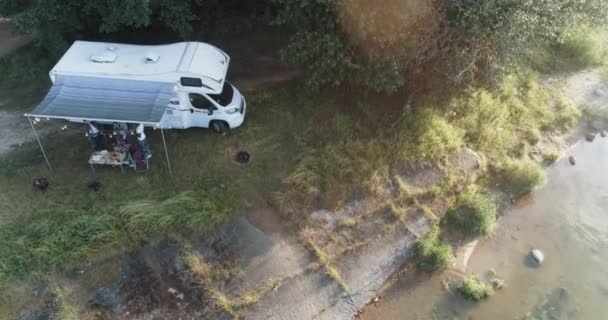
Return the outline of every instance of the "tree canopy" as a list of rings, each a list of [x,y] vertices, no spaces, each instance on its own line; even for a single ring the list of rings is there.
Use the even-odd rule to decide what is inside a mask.
[[[595,26],[607,23],[608,2],[603,0],[386,0],[381,3],[363,0],[163,0],[0,0],[0,16],[11,17],[15,29],[22,33],[36,33],[41,46],[56,56],[60,55],[72,39],[136,30],[155,26],[174,33],[177,38],[187,38],[194,32],[220,25],[222,29],[230,24],[269,23],[292,32],[291,42],[281,51],[285,61],[306,71],[308,75],[307,82],[310,88],[351,84],[378,91],[393,92],[404,85],[407,72],[412,69],[429,69],[433,63],[442,62],[443,66],[431,70],[443,72],[447,79],[465,82],[492,79],[508,66],[518,61],[531,43],[542,41],[561,41],[581,25]],[[252,22],[252,18],[261,16],[265,18]]]

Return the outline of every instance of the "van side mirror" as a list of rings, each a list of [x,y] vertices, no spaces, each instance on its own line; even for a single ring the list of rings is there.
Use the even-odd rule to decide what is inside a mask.
[[[212,115],[214,111],[212,110],[214,109],[209,109],[209,111],[208,115]]]
[[[194,109],[192,108],[190,108],[190,113],[193,114],[194,113]]]

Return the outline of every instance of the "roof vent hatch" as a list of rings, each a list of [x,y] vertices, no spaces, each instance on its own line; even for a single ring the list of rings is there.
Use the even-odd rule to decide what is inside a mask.
[[[151,52],[147,54],[145,59],[145,63],[154,63],[158,62],[158,61],[160,57],[158,54]]]
[[[98,54],[95,54],[90,57],[91,61],[98,63],[111,63],[115,62],[117,58],[117,54],[115,52],[108,50]]]

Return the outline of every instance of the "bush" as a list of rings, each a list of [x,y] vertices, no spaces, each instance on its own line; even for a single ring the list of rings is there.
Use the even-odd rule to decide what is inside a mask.
[[[450,245],[445,243],[440,240],[440,230],[438,226],[435,226],[431,231],[421,238],[418,241],[415,248],[415,252],[418,257],[422,259],[419,264],[419,268],[426,272],[430,272],[447,267],[452,261],[454,256]]]
[[[457,290],[464,298],[469,300],[478,301],[485,299],[493,295],[494,291],[493,287],[481,281],[477,276],[473,275],[469,275],[458,285]]]
[[[540,142],[541,138],[541,134],[538,128],[531,128],[526,131],[525,136],[526,140],[529,144],[533,146],[538,144]]]
[[[551,165],[555,163],[559,158],[561,156],[557,153],[555,152],[551,152],[543,155],[543,160],[546,165]]]
[[[605,30],[590,30],[583,28],[570,34],[563,40],[559,42],[552,42],[548,44],[543,44],[529,51],[529,61],[532,67],[544,73],[557,72],[569,72],[604,65],[608,62],[608,32]]]
[[[398,160],[428,160],[437,159],[443,156],[448,155],[459,150],[464,145],[464,135],[465,131],[450,124],[446,118],[433,109],[426,109],[412,110],[406,108],[404,115],[404,120],[396,135],[393,149],[397,154]]]
[[[493,197],[485,193],[475,192],[469,192],[460,196],[454,207],[449,210],[447,216],[449,221],[458,227],[464,233],[472,236],[485,235],[491,233],[495,227],[497,211],[496,205]]]
[[[478,89],[464,96],[451,100],[449,107],[449,116],[451,123],[466,131],[465,142],[476,151],[499,157],[508,156],[522,157],[528,153],[528,146],[538,144],[542,137],[543,131],[550,131],[555,130],[564,132],[574,127],[577,123],[580,116],[580,111],[558,92],[552,89],[540,86],[537,75],[533,73],[514,73],[505,78],[498,91],[492,91],[485,89]]]
[[[539,164],[529,159],[508,159],[495,167],[496,175],[495,174],[497,185],[507,191],[517,195],[526,194],[544,185],[546,181],[546,174],[543,167]]]

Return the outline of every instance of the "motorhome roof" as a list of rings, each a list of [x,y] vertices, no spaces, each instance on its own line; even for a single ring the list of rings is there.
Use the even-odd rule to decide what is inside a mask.
[[[198,42],[185,42],[163,45],[137,45],[83,41],[75,41],[64,55],[51,71],[52,80],[55,74],[102,77],[121,79],[146,80],[168,82],[178,82],[180,77],[197,77],[202,79],[204,85],[211,93],[220,92],[225,79],[229,63],[229,56],[221,50],[211,45]]]

